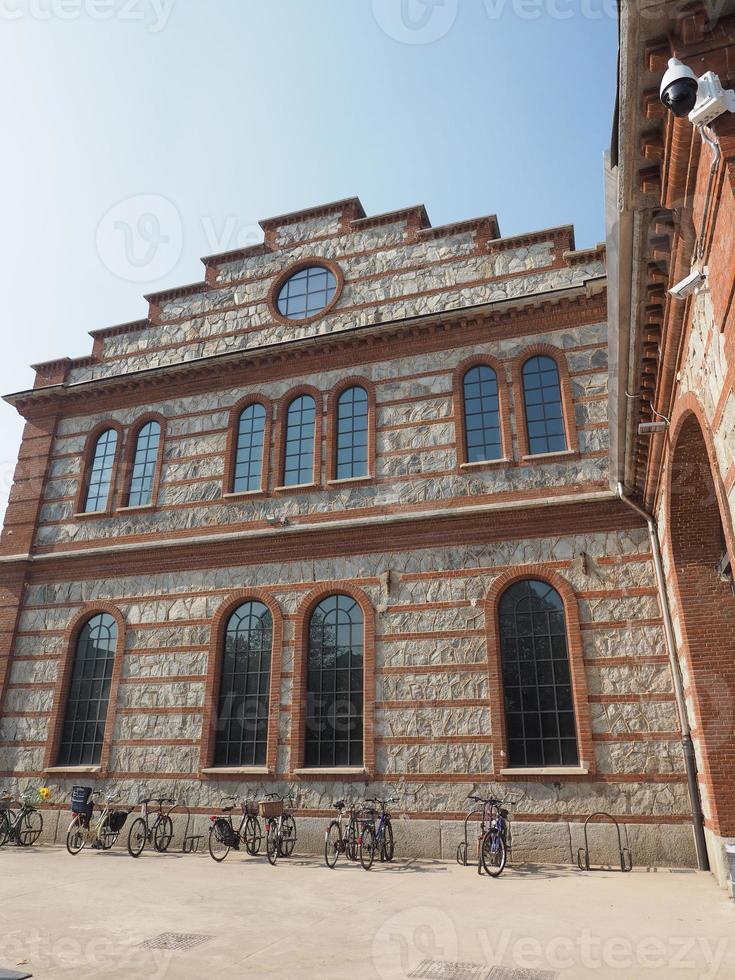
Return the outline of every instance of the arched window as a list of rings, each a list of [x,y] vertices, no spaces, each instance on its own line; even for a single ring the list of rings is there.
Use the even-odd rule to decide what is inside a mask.
[[[269,610],[262,602],[250,601],[240,606],[228,620],[224,637],[217,721],[217,733],[214,762],[216,766],[237,766],[265,765],[266,761],[270,679],[273,635],[273,620]]]
[[[522,372],[528,447],[529,454],[540,454],[567,450],[567,445],[563,416],[559,372],[556,362],[550,356],[534,356],[524,363]]]
[[[308,767],[363,766],[363,678],[364,622],[362,610],[356,600],[346,595],[333,595],[320,602],[311,614],[308,641],[306,730],[304,763]]]
[[[295,398],[289,405],[287,410],[284,458],[284,467],[283,486],[290,486],[313,483],[314,479],[314,459],[316,412],[316,403],[311,395],[305,394]]]
[[[578,765],[578,750],[563,601],[558,592],[545,581],[523,580],[509,586],[500,600],[499,611],[500,642],[509,760],[510,767]]]
[[[153,491],[161,436],[161,424],[155,420],[151,420],[142,426],[138,433],[131,474],[128,501],[129,507],[146,506],[152,502]]]
[[[61,766],[94,765],[100,764],[118,631],[116,619],[107,612],[93,616],[84,624],[78,636],[60,741],[57,764]]]
[[[487,365],[481,364],[470,368],[464,376],[463,385],[466,443],[466,461],[470,463],[501,458],[503,452],[500,420],[498,382],[496,372]]]
[[[335,461],[335,479],[346,479],[366,476],[368,472],[368,431],[369,417],[368,396],[366,390],[359,386],[353,386],[343,391],[338,397],[336,418]]]
[[[245,407],[239,417],[235,452],[232,491],[236,493],[261,490],[262,486],[262,474],[264,447],[264,437],[266,421],[266,409],[261,403],[255,402]]]
[[[97,439],[94,450],[89,466],[87,482],[87,491],[84,508],[85,513],[104,511],[108,505],[117,446],[118,433],[113,427],[102,432]]]

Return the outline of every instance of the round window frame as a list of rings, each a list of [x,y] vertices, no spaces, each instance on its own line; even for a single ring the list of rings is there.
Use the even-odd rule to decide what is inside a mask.
[[[317,256],[310,256],[290,265],[274,280],[268,293],[267,302],[269,311],[273,319],[282,324],[288,326],[310,324],[327,315],[335,308],[341,297],[344,285],[344,273],[338,264],[330,260]],[[291,277],[304,269],[315,266],[321,267],[332,273],[336,282],[335,292],[329,303],[318,312],[308,317],[298,318],[290,318],[282,314],[278,308],[278,298],[282,289]]]

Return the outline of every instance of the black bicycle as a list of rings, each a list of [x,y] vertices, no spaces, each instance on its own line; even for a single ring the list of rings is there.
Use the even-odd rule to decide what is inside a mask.
[[[28,791],[20,795],[20,810],[13,809],[13,802],[10,798],[0,799],[0,847],[11,842],[23,847],[30,847],[37,841],[43,831],[43,818],[41,813],[37,810],[35,805],[39,800],[39,791]]]
[[[222,811],[225,815],[215,815],[210,817],[211,823],[208,842],[209,853],[215,861],[220,862],[224,860],[231,849],[239,850],[242,844],[249,855],[254,856],[259,853],[263,837],[257,806],[253,801],[241,800],[236,796],[222,798]],[[242,809],[242,818],[237,829],[233,826],[232,813],[238,803]]]
[[[291,806],[294,802],[294,798],[290,793],[284,796],[274,793],[266,795],[258,804],[259,813],[265,822],[266,854],[269,862],[274,866],[279,857],[286,858],[290,857],[294,851],[296,840],[296,824],[292,814],[284,807],[287,800]]]
[[[336,866],[340,854],[345,854],[349,861],[358,861],[359,822],[355,805],[347,805],[343,799],[331,805],[338,811],[338,818],[330,822],[325,833],[325,861],[328,867],[332,869]],[[343,827],[346,814],[348,817],[347,826]]]
[[[510,813],[506,806],[512,806],[512,802],[489,798],[481,798],[474,796],[468,796],[469,799],[482,805],[480,832],[478,840],[478,875],[484,870],[490,877],[498,878],[506,867],[508,852],[511,848]]]
[[[140,801],[141,815],[132,822],[128,835],[127,848],[130,855],[136,858],[140,856],[148,844],[152,844],[155,850],[160,853],[164,853],[170,845],[174,837],[173,824],[170,814],[178,805],[178,801],[168,798],[148,798]],[[154,814],[150,813],[148,808],[151,804],[155,806]]]
[[[392,827],[391,816],[387,809],[388,804],[397,802],[396,798],[385,800],[374,798],[365,799],[365,804],[377,804],[377,808],[368,806],[368,817],[360,819],[362,824],[359,839],[359,858],[363,868],[367,871],[372,867],[376,853],[379,854],[381,862],[389,862],[393,860],[395,847]]]

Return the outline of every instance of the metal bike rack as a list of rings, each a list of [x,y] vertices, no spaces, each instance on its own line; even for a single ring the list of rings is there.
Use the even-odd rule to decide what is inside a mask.
[[[628,872],[632,870],[632,857],[629,846],[627,828],[625,828],[625,846],[623,846],[621,831],[618,821],[609,813],[602,811],[597,811],[586,818],[584,825],[584,847],[578,849],[577,860],[579,869],[583,871],[600,870],[612,870],[601,865],[593,869],[590,865],[589,854],[588,825],[595,817],[603,817],[615,826],[617,834],[620,868],[620,872]]]
[[[204,835],[190,834],[190,828],[192,821],[191,808],[184,804],[180,804],[175,808],[186,812],[187,819],[182,842],[182,853],[189,854],[198,852],[201,843]]]
[[[464,821],[464,840],[458,845],[456,857],[457,863],[466,867],[468,863],[468,846],[469,842],[468,835],[468,825],[471,818],[475,815],[482,815],[485,806],[480,807],[476,807],[468,813]]]

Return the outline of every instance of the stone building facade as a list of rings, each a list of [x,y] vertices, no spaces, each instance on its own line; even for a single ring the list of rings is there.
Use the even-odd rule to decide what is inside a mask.
[[[672,615],[675,670],[679,672],[683,701],[683,732],[693,741],[694,798],[704,813],[704,857],[723,884],[728,880],[724,844],[735,843],[735,797],[732,782],[735,737],[735,584],[733,579],[735,504],[735,116],[725,112],[701,135],[687,118],[675,119],[658,101],[658,87],[670,57],[680,58],[700,76],[707,71],[717,72],[725,89],[735,87],[735,3],[679,5],[651,2],[621,5],[620,99],[609,171],[609,225],[611,360],[611,474],[653,517],[662,552],[666,591]],[[682,301],[669,293],[695,267],[707,269],[703,287]],[[665,421],[664,431],[653,435],[638,432],[640,422]]]
[[[639,863],[693,863],[691,815],[647,525],[611,492],[608,452],[608,347],[605,248],[577,252],[569,226],[503,239],[494,216],[433,228],[422,206],[372,218],[352,199],[263,222],[264,244],[205,260],[204,282],[151,296],[146,320],[95,332],[91,357],[40,364],[34,388],[6,399],[28,420],[0,547],[0,781],[11,793],[44,780],[62,812],[73,784],[93,782],[134,804],[142,795],[182,797],[199,815],[213,812],[223,795],[296,790],[304,844],[316,846],[334,799],[396,796],[402,852],[453,857],[468,793],[489,790],[514,801],[516,856],[569,862],[580,842],[580,823],[595,810],[610,811],[624,822]],[[222,684],[233,616],[253,602],[268,620],[267,718],[250,764],[222,764]],[[352,749],[337,749],[325,764],[312,738],[315,617],[335,595],[353,612],[352,682],[361,697]],[[520,652],[527,620],[513,620],[503,603],[529,582],[543,595],[555,655],[556,757],[526,715],[519,735],[506,631],[516,628]],[[74,733],[69,708],[94,617],[107,625],[106,701],[93,760],[71,749],[90,735]],[[345,427],[342,394],[359,390],[364,448],[352,476],[344,476]],[[536,369],[558,411],[540,438],[531,375]],[[318,310],[300,302],[310,275],[322,292]],[[241,451],[245,423],[251,450],[256,427],[260,455]],[[486,442],[478,450],[478,413]]]

